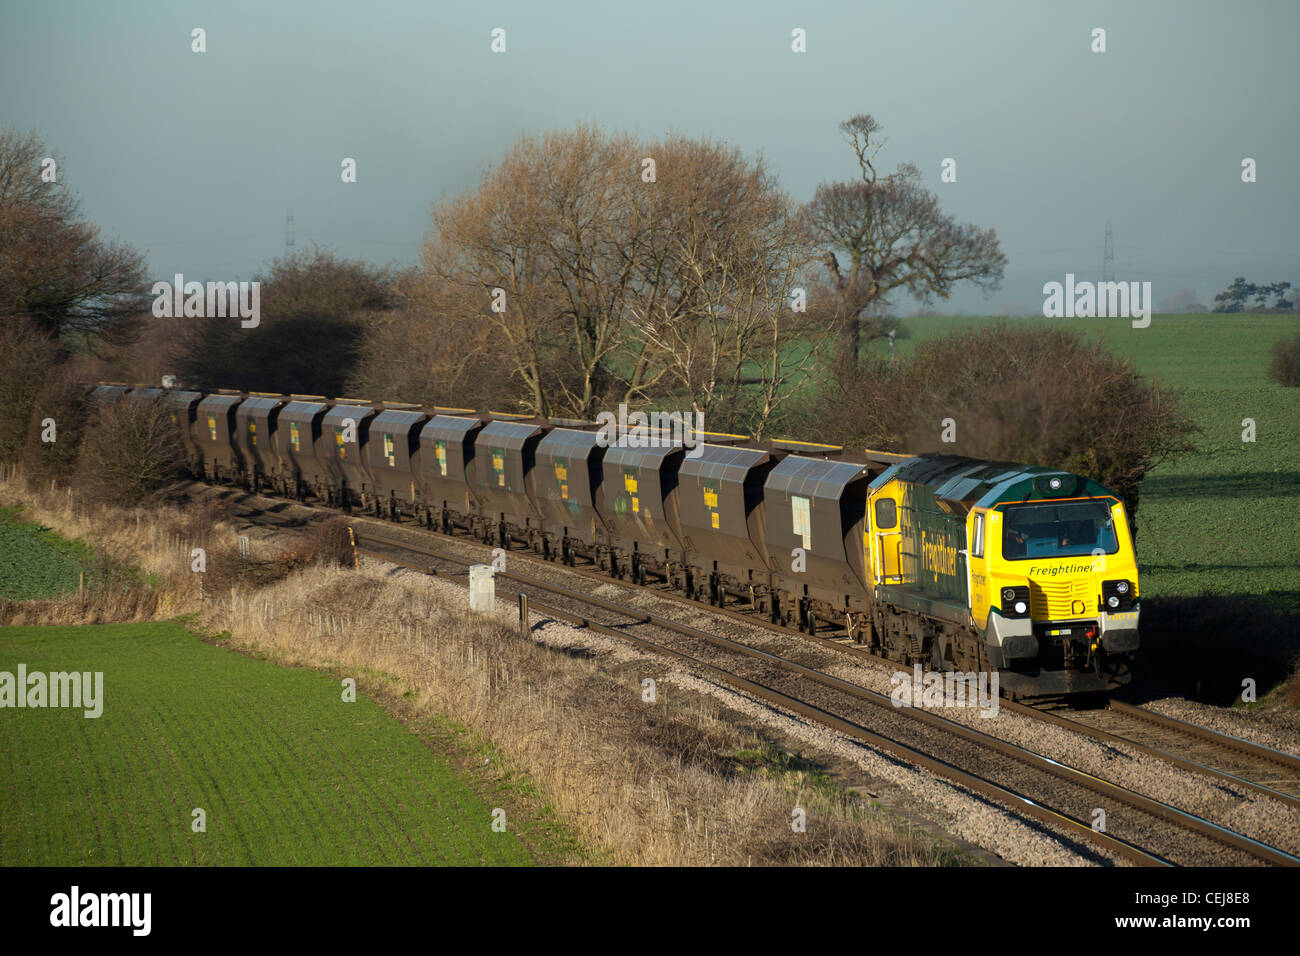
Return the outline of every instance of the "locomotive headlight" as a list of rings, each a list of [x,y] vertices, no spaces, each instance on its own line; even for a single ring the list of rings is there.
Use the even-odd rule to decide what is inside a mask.
[[[1058,477],[1054,477],[1049,480],[1048,484],[1052,491],[1056,491],[1060,490],[1062,486],[1062,480]]]
[[[1136,600],[1133,594],[1135,584],[1123,579],[1104,581],[1102,585],[1098,610],[1123,611],[1129,611],[1134,605]]]
[[[1001,588],[1000,595],[1002,599],[1001,606],[1002,613],[1009,618],[1023,617],[1028,615],[1030,606],[1030,587],[1023,586],[1010,586]]]

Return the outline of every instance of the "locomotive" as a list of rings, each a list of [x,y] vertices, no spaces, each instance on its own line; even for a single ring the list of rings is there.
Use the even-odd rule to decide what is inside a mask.
[[[341,398],[222,390],[211,392],[102,383],[90,391],[92,401],[158,401],[168,408],[194,477],[399,520],[408,518],[442,534],[467,534],[493,546],[529,550],[542,557],[644,585],[650,578],[719,608],[743,602],[776,623],[817,636],[826,625],[886,658],[943,672],[997,672],[1003,691],[1018,697],[1105,692],[1127,683],[1138,644],[1139,591],[1134,545],[1122,500],[1091,479],[1053,469],[938,454],[910,456],[801,441],[755,441],[745,436],[705,432],[688,453],[681,441],[613,442],[597,423]]]

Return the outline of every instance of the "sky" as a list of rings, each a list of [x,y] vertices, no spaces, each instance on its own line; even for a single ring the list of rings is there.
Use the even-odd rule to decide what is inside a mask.
[[[62,161],[58,175],[80,195],[85,216],[104,232],[145,252],[151,275],[161,278],[248,280],[286,250],[286,214],[292,210],[297,250],[316,244],[341,256],[400,265],[415,263],[436,201],[470,191],[517,137],[590,121],[652,139],[670,132],[721,139],[765,160],[795,200],[808,201],[819,183],[856,177],[856,161],[836,129],[850,115],[869,111],[885,128],[884,166],[914,162],[948,214],[996,232],[1009,262],[1001,288],[987,296],[966,284],[936,308],[943,312],[1028,314],[1042,311],[1044,281],[1100,277],[1106,224],[1113,228],[1116,278],[1151,282],[1154,301],[1188,288],[1205,304],[1237,274],[1257,283],[1300,279],[1300,8],[1296,0],[1074,2],[863,0],[856,2],[487,2],[420,0],[198,2],[6,0],[0,6],[0,127],[34,128]],[[956,183],[939,180],[944,159],[956,159]],[[342,182],[342,159],[356,159],[356,183]],[[1256,182],[1242,182],[1242,160],[1255,159]],[[190,49],[195,27],[206,32],[206,53]],[[1094,28],[1105,29],[1106,52],[1092,52]],[[806,53],[791,50],[795,28],[806,31]],[[490,50],[496,28],[505,30],[505,53]]]

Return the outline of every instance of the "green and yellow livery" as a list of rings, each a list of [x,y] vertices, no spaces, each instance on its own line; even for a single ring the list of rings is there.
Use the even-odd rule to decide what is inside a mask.
[[[1131,658],[1138,645],[1139,590],[1134,544],[1121,498],[1089,478],[1047,468],[980,461],[953,456],[922,456],[892,465],[871,483],[868,501],[867,561],[873,590],[872,641],[891,656],[925,660],[940,670],[1000,670],[1007,690],[1066,693],[1111,689],[1129,680]]]

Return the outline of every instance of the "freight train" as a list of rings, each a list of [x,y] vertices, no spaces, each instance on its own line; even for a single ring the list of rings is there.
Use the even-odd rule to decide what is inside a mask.
[[[831,628],[897,662],[940,671],[998,671],[1002,691],[1018,697],[1106,692],[1129,681],[1138,641],[1139,591],[1134,545],[1122,500],[1091,479],[1059,470],[946,455],[907,456],[801,441],[754,441],[744,436],[709,433],[689,453],[680,441],[614,442],[595,423],[304,395],[165,389],[109,383],[90,387],[93,401],[156,401],[168,408],[191,471],[198,478],[418,523],[440,533],[468,535],[498,547],[530,550],[541,557],[642,584],[652,579],[719,607],[743,603],[782,625],[814,634]]]

